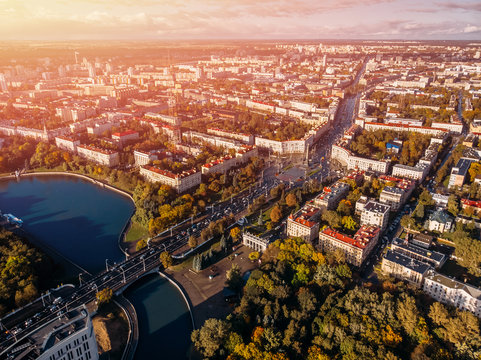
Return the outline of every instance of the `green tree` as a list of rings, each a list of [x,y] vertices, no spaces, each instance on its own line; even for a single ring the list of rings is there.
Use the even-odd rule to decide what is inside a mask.
[[[342,220],[341,216],[335,211],[334,211],[328,210],[330,211],[325,211],[322,215],[322,220],[327,222],[331,228],[338,228],[341,226]]]
[[[460,210],[459,201],[457,196],[453,194],[449,196],[448,201],[447,208],[448,212],[452,214],[455,218],[457,216]]]
[[[230,327],[228,323],[222,320],[214,319],[208,319],[200,329],[194,330],[191,336],[191,339],[195,347],[202,353],[203,357],[208,359],[213,357],[218,354],[229,335]]]
[[[226,286],[230,288],[232,290],[237,292],[241,289],[243,282],[242,276],[240,268],[237,264],[232,264],[231,268],[226,272]]]

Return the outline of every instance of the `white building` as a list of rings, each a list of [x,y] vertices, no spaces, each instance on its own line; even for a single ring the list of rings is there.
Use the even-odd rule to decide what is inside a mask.
[[[77,146],[80,145],[80,141],[69,137],[63,136],[59,136],[55,138],[56,146],[61,149],[66,150],[75,154],[77,153]]]
[[[148,152],[140,151],[135,150],[134,153],[135,165],[139,167],[143,165],[146,165],[151,162],[159,159],[163,154],[162,152],[152,151]]]
[[[350,185],[340,181],[338,181],[329,187],[324,187],[323,192],[314,199],[314,205],[322,209],[332,210],[336,208],[342,198],[346,196],[350,189]]]
[[[399,164],[393,165],[392,176],[397,176],[411,179],[416,180],[423,180],[426,175],[426,171],[427,167],[411,166]]]
[[[380,227],[383,231],[387,227],[388,219],[389,218],[390,206],[371,200],[364,207],[361,213],[361,225],[372,225]]]
[[[311,242],[318,238],[319,229],[320,209],[311,205],[307,205],[300,209],[297,213],[289,215],[287,222],[287,235],[291,237],[299,237],[307,241]]]
[[[20,348],[22,353],[16,353],[12,358],[21,359],[54,360],[97,360],[99,357],[97,344],[91,318],[85,307],[80,307],[54,319],[45,323],[30,333],[29,336],[18,342],[13,350]]]
[[[454,306],[462,310],[470,311],[481,318],[481,290],[475,287],[458,281],[437,273],[435,271],[431,271],[424,277],[424,283],[423,290],[437,301]]]
[[[115,140],[119,141],[121,144],[125,144],[126,142],[138,140],[139,138],[139,133],[135,131],[131,130],[126,130],[128,131],[113,133],[112,135],[112,139]]]
[[[169,171],[164,170],[151,166],[146,165],[140,167],[140,175],[146,178],[147,181],[154,182],[159,182],[169,186],[176,190],[178,193],[182,193],[201,184],[201,173],[193,169],[189,171],[185,171],[179,174],[175,174]]]
[[[254,136],[252,135],[242,133],[232,132],[215,128],[208,128],[207,131],[208,134],[229,138],[241,141],[242,142],[249,145],[253,145],[254,143]]]
[[[263,238],[259,237],[247,232],[243,232],[243,237],[242,244],[254,250],[255,251],[261,252],[265,251],[267,247],[269,244],[269,239],[267,238]]]
[[[339,143],[337,144],[333,144],[332,147],[331,158],[339,161],[342,165],[347,167],[348,170],[374,171],[379,173],[386,174],[388,170],[390,162],[388,161],[381,161],[373,160],[368,158],[364,158],[353,155],[347,148],[344,144]]]
[[[381,270],[385,273],[393,276],[402,280],[405,280],[414,284],[419,287],[421,286],[424,279],[424,277],[431,267],[427,264],[418,260],[411,258],[397,251],[388,250],[383,257],[381,265]]]
[[[119,159],[119,153],[117,152],[106,149],[102,149],[91,146],[83,145],[77,145],[77,151],[78,155],[95,162],[109,167],[113,167],[119,165],[120,160]]]

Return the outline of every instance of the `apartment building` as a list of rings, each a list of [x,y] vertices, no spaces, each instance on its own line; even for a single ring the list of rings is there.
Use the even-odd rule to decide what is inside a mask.
[[[109,167],[113,167],[119,165],[119,153],[115,151],[108,150],[86,145],[77,145],[77,151],[78,155],[92,161]]]
[[[320,209],[311,205],[307,205],[302,208],[296,213],[289,216],[287,222],[287,235],[293,237],[299,237],[307,241],[311,242],[316,239],[317,239],[319,231],[319,221],[321,212]]]
[[[416,285],[416,286],[421,287],[425,276],[431,267],[430,265],[405,255],[397,251],[388,250],[383,257],[381,265],[381,270],[385,273],[393,276],[398,279],[405,280]]]
[[[255,145],[260,148],[268,149],[272,152],[280,155],[290,153],[304,153],[307,147],[308,141],[303,139],[304,140],[278,141],[260,137],[255,137]]]
[[[403,164],[397,164],[393,166],[392,172],[392,176],[401,177],[407,178],[415,180],[423,180],[427,173],[427,169],[426,167],[402,165]]]
[[[19,349],[16,354],[12,354],[15,359],[59,360],[95,360],[99,359],[97,344],[91,318],[84,305],[52,320],[37,329],[27,337],[17,343],[18,346],[12,350]]]
[[[57,147],[63,150],[65,150],[75,154],[77,153],[77,146],[81,145],[80,144],[80,141],[66,136],[59,136],[55,138],[55,142]]]
[[[181,193],[191,189],[201,184],[201,173],[193,169],[188,171],[185,171],[179,174],[175,174],[169,171],[163,170],[153,166],[145,165],[140,167],[140,175],[144,177],[147,181],[154,182],[159,182],[169,186],[176,190],[179,193]]]
[[[363,225],[356,233],[353,237],[351,237],[336,231],[328,227],[323,230],[319,233],[319,245],[322,251],[326,251],[333,252],[340,249],[344,254],[347,262],[355,266],[360,267],[369,255],[377,243],[381,232],[380,228],[376,226],[369,226]]]
[[[387,226],[389,217],[390,209],[389,205],[384,204],[371,200],[364,207],[361,213],[361,225],[372,225],[380,227],[383,231]]]
[[[214,173],[224,173],[226,172],[237,165],[237,159],[238,158],[228,155],[221,158],[217,159],[214,160],[209,163],[202,165],[201,171],[203,175],[206,175]]]
[[[472,159],[466,158],[462,157],[464,158],[459,159],[458,163],[452,168],[449,180],[448,188],[452,188],[458,186],[458,187],[462,187],[464,185],[468,171],[473,161]]]
[[[232,132],[215,128],[208,128],[207,131],[208,134],[229,138],[233,139],[238,140],[248,145],[253,145],[254,143],[254,135],[250,134],[252,135],[242,133]]]
[[[135,161],[135,165],[138,167],[149,164],[150,162],[161,159],[162,158],[166,155],[165,152],[159,151],[152,151],[148,152],[140,151],[135,150],[133,154],[134,156]]]
[[[353,155],[347,148],[348,144],[344,144],[340,142],[332,145],[331,158],[337,160],[344,166],[349,170],[373,171],[378,173],[385,174],[387,173],[389,168],[390,162],[386,160],[387,161],[380,161],[367,158],[364,158]]]
[[[243,144],[242,144],[236,140],[210,135],[205,134],[192,131],[185,132],[187,138],[191,141],[197,141],[201,143],[206,143],[218,147],[223,147],[226,149],[237,149],[241,148]]]
[[[121,132],[117,132],[112,134],[112,139],[120,142],[122,145],[128,142],[134,141],[139,139],[139,133],[135,131],[131,130],[126,130],[128,131]]]
[[[435,268],[441,268],[447,259],[448,258],[444,254],[415,245],[413,242],[409,242],[402,239],[396,238],[392,240],[391,246],[391,250],[402,254],[410,258],[420,261],[429,265]]]
[[[423,291],[436,300],[443,303],[454,306],[461,310],[472,312],[477,317],[481,318],[481,289],[475,287],[440,274],[432,270],[425,275],[424,280]]]
[[[341,200],[346,196],[349,191],[350,187],[348,184],[340,181],[338,181],[331,186],[324,187],[323,192],[314,199],[314,205],[321,209],[332,210],[336,208]]]
[[[158,113],[148,112],[143,116],[146,118],[152,119],[163,122],[169,124],[173,126],[181,126],[181,120],[179,117],[166,115]]]

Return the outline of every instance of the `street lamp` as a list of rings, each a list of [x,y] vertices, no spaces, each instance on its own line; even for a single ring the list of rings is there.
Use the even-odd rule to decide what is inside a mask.
[[[109,271],[108,266],[108,259],[105,259],[106,271],[108,272]]]
[[[78,277],[79,275],[79,285],[81,288],[82,284],[82,278],[81,277],[82,273],[79,273]]]
[[[121,268],[123,277],[123,283],[125,284],[126,283],[125,270],[122,266]]]

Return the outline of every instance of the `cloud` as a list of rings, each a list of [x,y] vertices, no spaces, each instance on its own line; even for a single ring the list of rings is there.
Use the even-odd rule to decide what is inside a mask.
[[[478,1],[474,2],[455,2],[449,1],[451,2],[442,2],[438,3],[438,5],[446,9],[462,10],[471,12],[474,11],[481,12],[481,2]]]
[[[480,26],[469,25],[465,27],[463,32],[466,33],[470,33],[481,32],[481,26]]]

